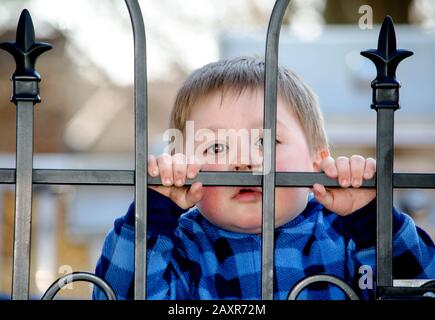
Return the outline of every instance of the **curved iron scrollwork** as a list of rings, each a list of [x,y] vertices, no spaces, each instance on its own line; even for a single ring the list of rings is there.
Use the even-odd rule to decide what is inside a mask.
[[[67,285],[73,282],[80,281],[90,282],[99,287],[105,294],[108,300],[117,300],[116,295],[113,290],[107,282],[95,275],[90,273],[84,272],[74,272],[61,277],[54,282],[47,290],[43,296],[41,300],[52,300],[58,292],[60,290]]]
[[[434,289],[435,291],[435,280],[430,280],[432,281],[429,281],[420,286],[422,288],[427,288]]]
[[[289,293],[287,300],[296,300],[298,296],[302,291],[304,289],[308,286],[314,283],[321,282],[325,282],[333,284],[337,286],[343,290],[351,300],[359,300],[358,296],[352,288],[345,282],[341,279],[337,277],[329,275],[313,275],[315,276],[310,276],[303,279],[295,285]]]
[[[435,280],[430,280],[432,281],[429,281],[420,286],[420,288],[426,288],[431,289],[431,290],[424,293],[423,296],[425,298],[430,298],[435,299]]]

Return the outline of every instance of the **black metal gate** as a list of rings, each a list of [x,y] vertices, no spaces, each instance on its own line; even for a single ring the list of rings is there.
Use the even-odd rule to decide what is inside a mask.
[[[135,260],[134,299],[144,299],[146,290],[146,257],[147,185],[161,185],[160,179],[147,177],[147,89],[145,31],[141,11],[137,0],[125,0],[130,16],[134,34],[135,82],[135,170],[67,170],[33,169],[33,105],[40,102],[39,89],[40,76],[35,69],[35,63],[38,56],[51,48],[50,44],[36,42],[32,21],[27,9],[23,11],[18,24],[16,42],[1,43],[0,47],[12,54],[16,62],[16,70],[12,76],[13,86],[12,102],[17,106],[17,129],[16,168],[0,169],[0,184],[16,184],[15,197],[14,254],[13,265],[12,299],[29,299],[30,235],[32,211],[31,205],[33,184],[92,185],[115,185],[134,186],[136,207],[135,226]],[[377,112],[377,125],[376,148],[377,171],[375,179],[363,182],[362,187],[377,187],[377,267],[376,298],[381,299],[404,297],[418,297],[435,290],[428,287],[394,287],[392,273],[392,224],[393,188],[435,188],[435,174],[393,173],[394,113],[399,107],[399,93],[400,83],[396,80],[395,71],[401,61],[413,53],[409,51],[396,49],[395,33],[391,17],[386,17],[381,29],[377,49],[364,51],[360,53],[371,60],[377,68],[377,77],[372,83],[373,95],[371,108]],[[273,300],[274,232],[275,187],[310,187],[315,183],[320,183],[327,187],[339,187],[339,183],[322,173],[296,172],[275,172],[275,144],[264,145],[264,159],[270,163],[270,170],[262,175],[255,175],[245,172],[200,172],[195,180],[187,180],[185,185],[190,185],[195,181],[200,181],[206,186],[261,186],[263,190],[262,260],[262,300]],[[271,142],[276,140],[276,118],[278,43],[282,19],[290,0],[277,0],[270,18],[266,42],[265,56],[266,62],[265,69],[264,128],[271,131]],[[107,283],[92,274],[77,271],[53,283],[42,299],[52,299],[61,288],[59,284],[74,281],[88,281],[100,286],[110,300],[117,297]],[[318,281],[329,282],[339,286],[353,299],[359,299],[354,291],[340,279],[327,275],[316,275],[303,280],[290,291],[289,299],[294,299],[305,286]]]

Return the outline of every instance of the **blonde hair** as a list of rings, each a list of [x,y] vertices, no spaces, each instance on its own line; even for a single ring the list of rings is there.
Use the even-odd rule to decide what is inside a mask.
[[[254,57],[240,57],[236,58],[223,60],[205,65],[191,73],[179,90],[171,114],[170,127],[178,129],[184,132],[191,108],[198,100],[209,94],[220,91],[222,96],[229,91],[240,93],[246,89],[264,88],[264,60]],[[317,98],[313,91],[306,85],[302,79],[289,69],[278,66],[278,93],[292,109],[300,122],[303,128],[311,154],[328,147],[327,137],[324,126],[324,121]]]

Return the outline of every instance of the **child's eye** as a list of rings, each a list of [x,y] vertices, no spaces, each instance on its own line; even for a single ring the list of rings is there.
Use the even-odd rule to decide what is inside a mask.
[[[263,144],[264,140],[263,142],[264,139],[263,138],[259,138],[259,140],[257,140],[256,144],[257,146],[261,146],[262,148]]]
[[[263,147],[264,142],[264,138],[259,138],[259,139],[256,143],[256,145]],[[281,142],[277,139],[275,140],[276,142],[276,144],[278,144]]]
[[[206,149],[204,153],[210,153],[215,154],[223,152],[227,150],[228,148],[228,146],[224,144],[216,143]]]

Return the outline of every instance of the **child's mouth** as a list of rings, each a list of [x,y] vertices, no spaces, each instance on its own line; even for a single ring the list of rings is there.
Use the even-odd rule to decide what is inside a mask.
[[[262,199],[262,193],[261,188],[251,187],[245,188],[247,187],[243,187],[241,188],[237,188],[235,195],[232,197],[238,201],[243,202],[252,202],[261,201]]]

